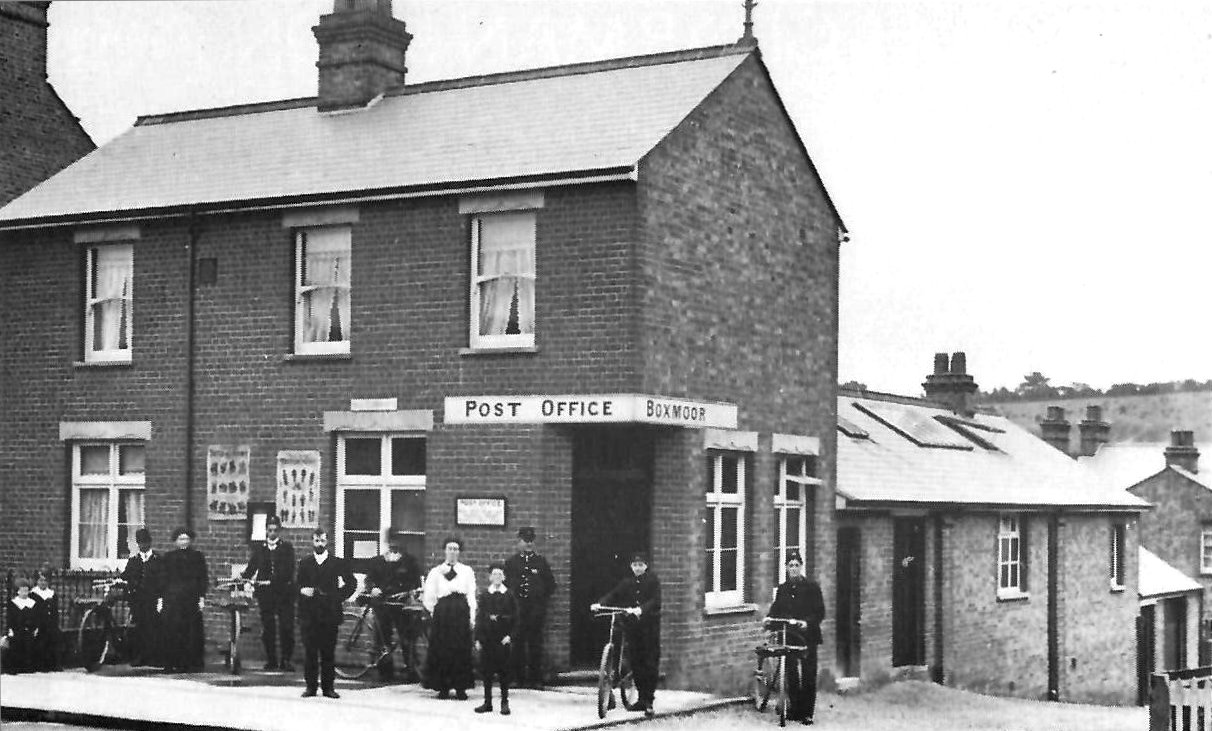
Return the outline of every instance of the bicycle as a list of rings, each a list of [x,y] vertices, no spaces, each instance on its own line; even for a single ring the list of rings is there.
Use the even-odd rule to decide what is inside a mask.
[[[230,590],[230,599],[220,603],[220,607],[229,613],[229,645],[225,664],[230,674],[235,675],[240,673],[242,667],[239,646],[239,639],[244,630],[241,613],[251,608],[251,595],[247,590],[247,586],[267,586],[270,581],[249,581],[240,578],[216,581],[216,588]]]
[[[756,647],[755,652],[757,657],[753,680],[753,702],[758,712],[765,712],[771,695],[777,693],[776,706],[780,726],[785,727],[789,700],[786,675],[786,659],[789,655],[805,651],[807,646],[791,645],[786,642],[786,630],[788,626],[805,627],[806,623],[801,620],[777,618],[768,618],[763,621],[768,634],[766,642]],[[767,660],[772,661],[767,668]]]
[[[630,695],[635,688],[633,672],[620,617],[630,613],[630,609],[617,607],[600,606],[593,612],[596,618],[610,616],[610,628],[608,638],[602,649],[599,671],[597,705],[598,717],[604,719],[608,710],[616,708],[613,691],[617,687],[624,708],[629,710],[634,707]]]
[[[77,649],[82,663],[88,672],[95,672],[107,661],[124,654],[126,640],[131,626],[131,616],[127,611],[124,622],[119,623],[114,615],[113,608],[115,603],[123,599],[126,583],[121,577],[92,580],[92,591],[101,593],[100,597],[76,598],[75,605],[84,611],[77,633]]]
[[[358,679],[392,656],[402,641],[407,643],[406,655],[407,667],[423,683],[424,664],[428,645],[428,613],[420,603],[421,589],[374,598],[363,594],[356,601],[362,608],[346,608],[343,613],[342,634],[335,649],[334,668],[336,674],[345,679]],[[401,611],[411,616],[407,624],[409,637],[397,639],[397,633],[392,631],[390,640],[385,639],[381,620],[379,616],[380,612]]]

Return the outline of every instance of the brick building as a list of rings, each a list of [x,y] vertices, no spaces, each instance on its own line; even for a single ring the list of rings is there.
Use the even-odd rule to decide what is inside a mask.
[[[0,563],[21,567],[49,558],[61,566],[110,568],[123,562],[134,527],[146,521],[161,540],[174,523],[192,523],[215,576],[244,563],[251,515],[266,505],[286,517],[290,538],[305,543],[312,522],[331,529],[337,551],[353,558],[377,554],[390,527],[402,533],[422,562],[434,564],[449,533],[466,540],[465,559],[480,571],[512,550],[515,528],[534,524],[561,584],[549,613],[549,662],[556,670],[593,664],[602,638],[586,607],[625,573],[627,552],[647,548],[664,587],[663,668],[669,686],[737,691],[747,683],[760,611],[771,595],[784,551],[803,547],[813,570],[832,554],[839,218],[752,42],[424,84],[404,84],[403,56],[410,37],[385,0],[342,2],[314,28],[320,47],[320,97],[141,118],[129,132],[0,211],[0,306],[9,314],[0,415],[0,481],[9,486],[0,515]]]
[[[0,2],[0,96],[4,101],[0,114],[0,207],[94,149],[95,145],[49,82],[47,76],[47,42],[49,2],[5,2]]]
[[[964,353],[936,355],[934,372],[923,383],[928,399],[845,391],[839,393],[836,598],[837,666],[846,677],[871,678],[910,672],[928,674],[938,683],[995,694],[1072,701],[1132,703],[1136,695],[1134,623],[1137,612],[1137,519],[1147,503],[1091,479],[1085,470],[1038,438],[1004,418],[976,412],[971,403],[978,386],[967,372]]]

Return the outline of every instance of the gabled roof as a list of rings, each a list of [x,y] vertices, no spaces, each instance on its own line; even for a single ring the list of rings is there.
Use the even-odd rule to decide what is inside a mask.
[[[837,492],[853,506],[890,506],[910,504],[947,504],[973,507],[1070,508],[1121,510],[1148,509],[1148,503],[1116,487],[1096,480],[1091,473],[1042,440],[1003,417],[983,414],[962,418],[936,403],[918,399],[842,391],[838,398],[839,427]]]
[[[634,174],[636,164],[755,51],[753,47],[731,45],[553,68],[405,86],[356,111],[319,113],[314,98],[140,118],[136,126],[0,210],[0,227],[178,212],[191,208],[219,210],[229,207],[332,200],[350,196],[448,190],[453,187],[568,179],[622,178]]]
[[[1200,591],[1204,588],[1201,584],[1166,562],[1144,547],[1140,547],[1138,569],[1139,580],[1138,593],[1141,598],[1145,598]]]
[[[1166,468],[1165,452],[1168,442],[1118,442],[1101,445],[1094,456],[1086,457],[1079,457],[1078,461],[1101,478],[1123,489],[1127,489],[1160,472]],[[1202,455],[1212,455],[1212,443],[1203,442],[1195,445]]]
[[[1196,486],[1207,490],[1212,491],[1212,481],[1193,473],[1186,469],[1177,465],[1166,465],[1163,469],[1129,486],[1128,489],[1132,490],[1146,482],[1167,472],[1172,472],[1182,477],[1192,483]]]

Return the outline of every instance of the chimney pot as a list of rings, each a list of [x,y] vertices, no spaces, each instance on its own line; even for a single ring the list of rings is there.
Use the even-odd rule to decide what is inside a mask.
[[[364,106],[379,95],[403,83],[406,71],[405,55],[412,36],[406,30],[405,23],[393,17],[390,0],[334,0],[333,12],[322,16],[313,31],[319,47],[317,67],[319,71],[318,107],[321,111]]]
[[[948,371],[948,362],[949,358],[947,353],[936,353],[934,357],[934,375],[945,375]]]
[[[934,362],[934,373],[928,375],[922,386],[928,398],[945,406],[958,414],[969,417],[975,415],[975,394],[979,389],[972,376],[966,374],[964,353],[956,353],[950,360],[951,368],[948,372],[948,357],[946,353],[937,353]],[[957,363],[961,371],[956,371]]]
[[[1102,406],[1093,404],[1086,407],[1086,420],[1093,422],[1098,422],[1102,421]]]
[[[964,375],[967,373],[966,364],[966,353],[961,351],[962,352],[956,352],[952,355],[950,372],[955,375]]]
[[[1048,406],[1046,419],[1049,421],[1063,421],[1065,418],[1065,411],[1064,407],[1058,406]]]
[[[1198,473],[1198,462],[1200,453],[1194,444],[1194,435],[1192,430],[1172,430],[1171,435],[1171,445],[1165,449],[1166,465],[1180,467],[1192,473]]]
[[[1062,406],[1053,405],[1047,407],[1046,418],[1040,422],[1040,435],[1043,440],[1064,454],[1068,455],[1070,438],[1071,424],[1065,417],[1065,410]]]
[[[1092,404],[1086,406],[1086,417],[1079,425],[1079,456],[1092,456],[1096,454],[1099,448],[1110,440],[1110,425],[1102,420],[1102,405]]]

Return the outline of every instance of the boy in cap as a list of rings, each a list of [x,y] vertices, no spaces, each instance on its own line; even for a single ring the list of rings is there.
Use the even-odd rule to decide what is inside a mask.
[[[513,642],[514,679],[519,687],[530,686],[542,691],[544,679],[542,672],[544,629],[548,600],[556,586],[553,574],[547,560],[535,551],[536,530],[532,527],[523,527],[518,530],[518,551],[506,560],[504,566],[505,584],[516,597],[518,608],[518,626],[517,635]]]
[[[798,551],[792,551],[787,558],[787,580],[778,587],[775,599],[768,613],[768,617],[797,620],[798,624],[787,628],[786,636],[788,644],[807,646],[803,653],[787,656],[786,670],[789,693],[788,720],[797,720],[806,725],[813,724],[816,697],[817,647],[821,642],[820,624],[825,612],[821,589],[816,582],[805,577],[803,560]]]
[[[291,661],[294,644],[295,594],[295,553],[291,542],[280,537],[281,521],[279,516],[270,514],[266,521],[266,540],[254,545],[248,565],[240,574],[246,580],[269,581],[268,585],[259,586],[255,591],[262,625],[262,642],[266,657],[265,670],[280,669],[289,672],[295,670]]]
[[[386,552],[370,560],[365,577],[365,585],[374,608],[376,621],[380,622],[382,642],[390,642],[394,631],[398,637],[402,654],[407,662],[409,644],[416,639],[412,619],[413,614],[405,611],[403,607],[385,605],[383,601],[403,602],[408,598],[398,596],[419,588],[421,584],[420,570],[415,559],[403,549],[403,539],[390,528]],[[379,674],[384,681],[394,678],[394,662],[389,654],[379,666]],[[420,668],[409,668],[415,676],[420,672]]]
[[[131,666],[158,665],[161,659],[160,646],[161,618],[158,607],[164,595],[165,581],[164,557],[152,550],[152,535],[146,527],[140,527],[135,534],[138,552],[129,557],[121,576],[125,583],[125,596],[134,622],[133,633],[133,649]]]
[[[642,552],[633,552],[630,564],[633,576],[623,580],[612,590],[591,607],[591,611],[598,611],[602,605],[628,608],[634,620],[626,624],[626,636],[638,698],[637,703],[630,710],[641,710],[649,717],[654,715],[653,707],[660,660],[660,615],[661,607],[660,584],[655,574],[648,571],[647,555]]]
[[[480,595],[477,605],[477,615],[475,625],[475,647],[480,653],[481,676],[484,684],[484,703],[473,710],[477,713],[492,712],[492,688],[494,677],[499,678],[500,686],[500,714],[510,715],[508,692],[510,680],[512,639],[517,632],[518,617],[517,604],[513,592],[504,585],[505,568],[503,563],[494,563],[490,566],[489,585]]]

